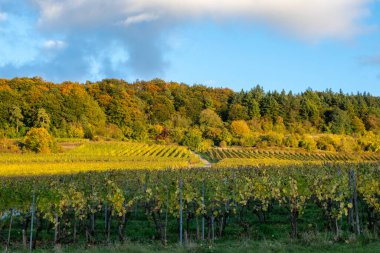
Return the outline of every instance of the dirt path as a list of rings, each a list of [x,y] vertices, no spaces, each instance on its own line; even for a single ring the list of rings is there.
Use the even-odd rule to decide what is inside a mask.
[[[193,151],[190,151],[199,158],[203,164],[202,168],[203,167],[204,168],[208,168],[212,167],[212,165],[209,161],[205,159],[200,155],[197,153]]]
[[[63,151],[68,151],[73,149],[83,144],[82,142],[60,142],[62,143],[58,143],[62,148]]]

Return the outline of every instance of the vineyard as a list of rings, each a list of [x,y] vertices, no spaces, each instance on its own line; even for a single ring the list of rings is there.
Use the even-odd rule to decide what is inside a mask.
[[[359,164],[358,165],[320,166],[315,165],[253,168],[243,167],[235,169],[149,170],[134,170],[114,171],[33,177],[13,177],[3,178],[0,190],[1,225],[0,236],[3,245],[7,248],[17,247],[34,248],[43,245],[64,245],[82,241],[91,244],[130,240],[143,240],[134,236],[138,232],[133,224],[140,224],[137,229],[144,230],[145,240],[153,238],[164,244],[178,242],[185,244],[190,242],[207,240],[211,242],[217,239],[239,237],[243,236],[260,239],[264,228],[274,230],[285,227],[288,233],[280,236],[296,238],[302,233],[317,233],[330,230],[333,240],[338,241],[350,234],[357,235],[368,233],[380,234],[380,171],[378,166]]]
[[[54,154],[31,154],[33,153],[20,154],[4,153],[0,154],[0,176],[7,176],[47,175],[56,174],[69,174],[86,171],[98,171],[116,169],[154,169],[177,168],[185,168],[194,166],[200,163],[199,158],[184,147],[159,145],[152,145],[137,143],[113,142],[101,142],[97,143],[86,143],[66,152]]]
[[[369,235],[377,239],[380,235],[380,169],[376,153],[364,154],[357,157],[347,154],[323,153],[306,153],[283,151],[270,151],[238,148],[222,149],[209,149],[203,156],[214,162],[210,168],[203,167],[201,158],[185,147],[119,142],[86,142],[72,146],[62,153],[41,155],[28,153],[18,154],[6,153],[0,154],[0,244],[7,249],[22,249],[49,248],[81,244],[94,245],[115,243],[156,241],[165,246],[172,244],[189,245],[196,242],[211,244],[218,240],[244,238],[262,240],[269,236],[274,240],[284,238],[296,239],[305,236],[322,234],[332,242],[344,241],[354,236]]]
[[[328,152],[303,152],[280,150],[264,150],[249,148],[230,148],[226,149],[218,148],[210,148],[203,155],[212,161],[217,163],[216,167],[222,168],[227,167],[252,166],[269,165],[276,165],[280,166],[289,165],[313,164],[336,163],[377,163],[380,159],[380,155],[376,153],[348,154]]]

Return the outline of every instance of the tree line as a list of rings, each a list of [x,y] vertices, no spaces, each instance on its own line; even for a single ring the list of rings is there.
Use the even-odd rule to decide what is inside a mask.
[[[378,135],[380,128],[380,98],[367,93],[347,94],[330,90],[322,91],[307,90],[298,94],[282,91],[264,91],[263,87],[257,86],[247,91],[236,92],[227,88],[213,88],[202,85],[187,85],[183,83],[168,82],[158,79],[129,83],[123,80],[107,79],[96,82],[77,83],[68,81],[58,84],[46,81],[39,77],[28,78],[0,79],[0,136],[11,138],[23,137],[32,128],[46,128],[53,137],[68,138],[86,138],[95,139],[100,138],[123,139],[143,141],[155,141],[161,143],[177,143],[201,150],[211,146],[222,146],[239,145],[253,147],[269,147],[273,146],[303,148],[309,150],[318,149],[332,151],[353,151],[364,150],[377,151],[380,146]]]

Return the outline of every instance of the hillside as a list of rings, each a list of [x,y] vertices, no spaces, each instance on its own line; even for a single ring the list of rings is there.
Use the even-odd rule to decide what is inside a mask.
[[[308,151],[317,150],[350,152],[369,151],[377,151],[380,146],[380,98],[366,93],[354,94],[335,93],[329,90],[323,92],[308,90],[300,94],[287,93],[283,91],[264,92],[263,88],[258,86],[248,91],[235,92],[226,88],[212,88],[201,85],[190,86],[182,83],[166,82],[158,79],[128,83],[122,80],[108,79],[93,83],[89,82],[83,84],[68,82],[57,84],[45,81],[40,78],[17,78],[13,79],[0,79],[0,136],[11,138],[23,137],[32,127],[44,127],[55,137],[68,138],[108,139],[123,140],[153,141],[163,144],[173,143],[188,146],[196,150],[205,150],[212,146],[239,146],[263,148],[272,147],[301,148]]]

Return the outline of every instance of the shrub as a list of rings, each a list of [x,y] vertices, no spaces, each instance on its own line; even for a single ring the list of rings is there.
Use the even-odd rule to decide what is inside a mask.
[[[240,140],[240,145],[246,147],[253,147],[255,146],[257,142],[257,138],[255,136],[251,135],[247,135],[243,137]]]
[[[328,151],[336,151],[336,146],[334,140],[329,136],[322,136],[317,140],[317,144],[316,144],[318,149]]]
[[[48,153],[56,149],[55,144],[53,139],[45,128],[31,128],[27,133],[24,142],[25,148],[31,151],[38,153]]]
[[[360,149],[358,145],[356,140],[352,138],[346,137],[342,137],[340,141],[339,145],[337,145],[336,150],[340,152],[356,152],[360,150]]]
[[[299,147],[303,148],[309,151],[315,150],[317,148],[316,143],[312,137],[306,137],[304,136],[302,140],[299,143]]]
[[[233,141],[233,137],[229,131],[225,128],[224,128],[221,135],[220,134],[220,139],[219,146],[221,145],[220,142],[224,142],[227,146],[231,145],[232,141]]]
[[[227,142],[223,140],[223,142],[222,140],[219,144],[219,147],[223,148],[227,148],[228,147]]]
[[[83,127],[79,124],[70,124],[68,128],[67,134],[68,132],[68,137],[73,138],[83,138],[84,136],[84,131]]]
[[[289,136],[285,136],[283,140],[284,145],[287,147],[295,148],[298,147],[298,143],[299,143],[298,139],[293,135],[287,135]]]
[[[96,135],[104,136],[104,137],[113,139],[122,140],[124,137],[123,131],[117,126],[113,124],[109,124],[97,129],[95,133],[96,133]]]
[[[214,145],[213,141],[209,139],[206,139],[202,141],[201,142],[198,148],[197,147],[197,151],[203,152],[209,149]]]
[[[1,137],[0,140],[0,152],[5,153],[14,153],[20,151],[18,145],[16,144],[18,143],[13,140],[9,139],[5,137]]]
[[[257,144],[258,147],[268,147],[268,146],[272,147],[277,146],[281,146],[283,137],[281,134],[273,133],[275,132],[271,132],[265,135],[261,135]]]

